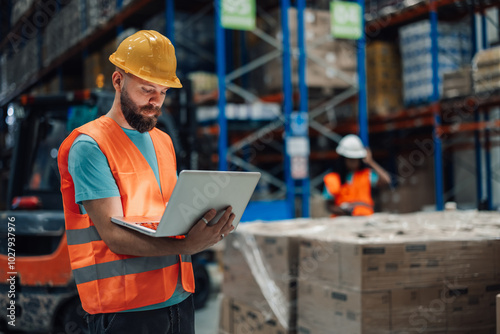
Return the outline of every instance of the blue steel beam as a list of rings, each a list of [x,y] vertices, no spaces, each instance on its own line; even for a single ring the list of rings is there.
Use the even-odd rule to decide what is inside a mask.
[[[476,171],[476,187],[477,195],[476,193],[477,207],[479,208],[483,199],[483,187],[482,164],[482,151],[480,133],[479,131],[474,131],[474,145],[475,149]],[[477,30],[476,23],[477,25],[475,10],[472,4],[470,9],[471,23],[471,63],[478,50],[477,39]],[[480,119],[479,110],[476,105],[474,108],[474,121],[479,123]]]
[[[439,59],[438,51],[439,53],[438,44],[438,15],[435,0],[430,0],[431,45],[432,63],[432,70],[433,74],[432,76],[433,92],[431,102],[433,104],[434,118],[434,125],[433,136],[435,149],[434,150],[435,190],[436,208],[439,212],[444,210],[443,181],[442,142],[437,130],[442,124],[438,103],[440,98],[439,89]]]
[[[165,32],[166,36],[171,42],[175,47],[175,39],[174,18],[174,0],[165,0]]]
[[[117,0],[116,5],[116,9],[118,14],[122,9],[123,1],[123,0]],[[116,31],[117,36],[118,36],[124,31],[123,24],[121,24],[117,26]]]
[[[222,171],[227,170],[227,147],[228,143],[227,136],[227,120],[225,114],[226,101],[225,96],[226,87],[225,82],[226,76],[225,31],[221,24],[222,0],[216,0],[215,3],[216,16],[215,14],[216,38],[216,53],[217,57],[216,62],[218,81],[218,89],[219,93],[218,102],[219,113],[218,118],[219,127],[218,154],[219,156],[218,169]]]
[[[281,23],[283,35],[283,60],[282,64],[283,74],[283,107],[285,122],[285,141],[291,134],[290,123],[290,119],[292,111],[292,93],[291,70],[291,58],[289,38],[288,13],[290,2],[289,0],[281,0]],[[289,153],[287,151],[285,142],[284,153],[285,152],[284,160],[285,164],[285,177],[287,188],[287,200],[290,210],[291,217],[295,217],[295,183],[291,175],[291,166]]]
[[[305,5],[305,0],[297,0],[297,17],[298,27],[297,31],[298,37],[299,61],[298,73],[299,83],[300,103],[299,110],[302,112],[308,112],[308,91],[306,83],[306,71],[307,61],[305,37],[304,14],[306,3]],[[301,180],[302,196],[302,217],[310,217],[310,181],[309,176]]]
[[[368,116],[367,115],[367,100],[366,77],[366,65],[365,61],[366,55],[366,38],[364,32],[364,22],[365,0],[356,0],[361,7],[362,34],[361,38],[357,42],[357,60],[358,84],[359,88],[358,97],[358,113],[359,135],[365,146],[369,146]]]
[[[487,208],[487,209],[492,211],[493,207],[493,193],[492,176],[491,159],[490,136],[490,131],[485,129],[485,157],[486,179]],[[487,25],[487,21],[486,14],[483,9],[481,13],[481,19],[482,41],[482,49],[487,49],[489,46],[488,40]],[[489,110],[487,107],[484,113],[484,119],[487,123],[489,120]]]

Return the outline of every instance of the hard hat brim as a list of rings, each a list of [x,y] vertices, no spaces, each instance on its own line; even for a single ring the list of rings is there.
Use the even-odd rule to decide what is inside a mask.
[[[366,149],[358,150],[355,151],[349,150],[348,151],[337,148],[336,151],[338,154],[346,158],[353,159],[362,159],[366,157],[367,156],[367,152]]]
[[[180,81],[176,76],[174,80],[167,80],[150,77],[146,75],[142,75],[137,73],[116,61],[114,52],[109,58],[109,61],[113,64],[127,73],[129,73],[146,81],[166,87],[171,88],[181,88],[183,87]]]

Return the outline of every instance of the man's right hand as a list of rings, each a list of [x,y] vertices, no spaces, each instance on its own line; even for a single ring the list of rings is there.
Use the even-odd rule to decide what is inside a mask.
[[[225,212],[215,224],[208,224],[205,222],[211,222],[215,217],[217,213],[214,209],[209,210],[191,229],[184,240],[185,244],[185,249],[182,254],[191,255],[200,252],[217,243],[223,239],[223,237],[230,233],[235,228],[232,224],[235,217],[234,213],[232,213],[232,207],[228,207]]]

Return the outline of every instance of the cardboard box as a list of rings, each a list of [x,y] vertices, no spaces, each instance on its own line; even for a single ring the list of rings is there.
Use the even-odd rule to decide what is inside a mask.
[[[448,72],[443,74],[443,98],[451,98],[470,95],[472,92],[472,70],[471,66],[467,66],[456,71]]]
[[[367,81],[368,108],[370,115],[387,116],[403,108],[402,88],[402,77],[400,56],[396,46],[391,43],[379,41],[371,42],[367,47],[367,59],[366,63]]]
[[[272,311],[266,307],[255,307],[239,301],[234,301],[232,305],[232,319],[233,325],[231,334],[244,334],[248,333],[257,334],[283,334],[292,333],[294,329],[288,328],[284,328],[273,315]]]
[[[500,334],[500,294],[496,296],[496,333],[499,334]]]
[[[500,285],[498,281],[482,281],[472,280],[467,283],[455,284],[450,284],[447,288],[447,298],[449,301],[446,306],[449,331],[470,330],[484,328],[490,328],[495,322],[495,310],[496,296],[500,290]]]
[[[336,286],[330,282],[311,280],[299,280],[298,299],[298,322],[297,327],[299,333],[321,334],[326,333],[330,333],[333,328],[339,333],[359,334],[378,333],[385,333],[390,331],[390,296],[389,291],[362,293]]]

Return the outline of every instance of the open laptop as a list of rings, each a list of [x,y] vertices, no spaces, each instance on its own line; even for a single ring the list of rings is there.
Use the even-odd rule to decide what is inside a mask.
[[[237,226],[261,176],[258,172],[193,171],[192,171],[186,170],[180,173],[176,184],[169,201],[162,216],[152,217],[112,217],[110,221],[152,236],[161,237],[183,235],[187,234],[193,225],[197,223],[207,211],[213,208],[217,211],[217,215],[210,223],[215,224],[225,211],[228,206],[232,206],[232,211],[235,215],[232,225]]]

